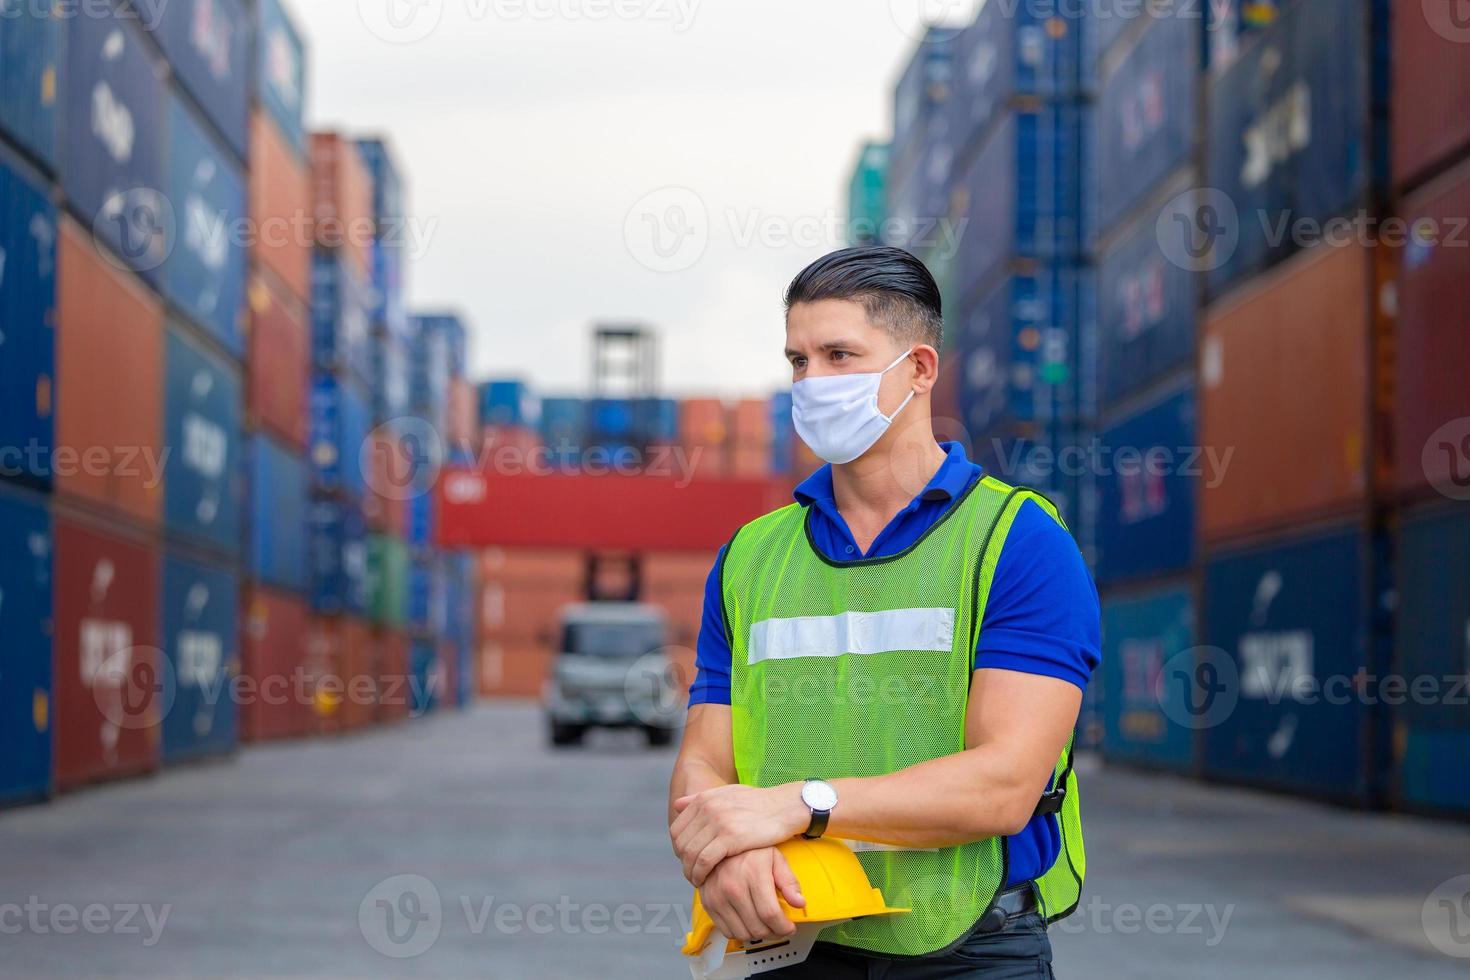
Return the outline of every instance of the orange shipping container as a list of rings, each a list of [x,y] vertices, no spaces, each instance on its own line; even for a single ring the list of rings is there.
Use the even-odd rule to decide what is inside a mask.
[[[251,120],[250,205],[251,223],[254,233],[252,259],[274,272],[297,298],[306,303],[311,295],[311,170],[295,154],[268,116],[257,109]]]
[[[1223,299],[1208,312],[1201,343],[1201,430],[1203,447],[1223,462],[1223,473],[1202,481],[1202,531],[1208,541],[1245,535],[1351,510],[1362,501],[1366,488],[1369,323],[1373,290],[1372,251],[1357,244],[1348,247],[1318,246]]]
[[[410,669],[409,644],[407,636],[399,631],[381,631],[377,632],[377,647],[379,658],[377,665],[378,689],[377,721],[401,720],[408,717],[412,707],[412,674]]]
[[[553,638],[560,610],[567,605],[583,600],[584,585],[581,579],[563,586],[547,586],[521,583],[493,577],[483,579],[480,591],[479,620],[482,635],[521,640],[549,640]]]
[[[307,645],[308,658],[306,672],[310,680],[306,688],[314,692],[312,706],[318,731],[333,732],[355,729],[370,724],[376,715],[378,698],[377,658],[372,636],[367,626],[358,620],[318,616],[311,620]]]
[[[323,132],[311,134],[311,175],[315,244],[330,248],[345,248],[358,272],[366,277],[370,272],[370,252],[374,231],[372,178],[355,143],[335,133]]]
[[[752,444],[744,443],[734,446],[730,456],[730,476],[741,479],[765,479],[771,475],[771,447],[767,444]]]
[[[552,549],[506,548],[488,548],[479,554],[479,573],[482,581],[497,579],[504,581],[564,588],[581,588],[586,571],[585,554],[580,551]]]
[[[295,596],[252,585],[242,596],[243,607],[241,736],[247,742],[305,735],[313,729],[313,705],[308,699],[309,690],[304,684],[307,655],[307,627],[309,615],[305,602]]]
[[[717,399],[689,399],[681,402],[679,426],[681,442],[687,446],[701,445],[706,446],[719,446],[724,444],[729,437],[729,421],[724,403]]]
[[[548,647],[532,642],[517,642],[492,639],[483,642],[480,647],[479,688],[481,696],[540,699],[551,670],[552,656]]]
[[[158,302],[131,273],[123,271],[99,254],[90,237],[68,220],[62,220],[58,261],[57,398],[54,468],[57,493],[72,495],[122,512],[151,526],[158,523],[163,493],[162,417],[164,352],[163,314]]]
[[[736,403],[734,411],[733,440],[738,443],[760,444],[769,443],[772,437],[772,428],[771,405],[769,400],[746,399]]]
[[[447,433],[448,441],[452,446],[466,446],[473,444],[478,427],[478,413],[477,394],[473,385],[462,379],[451,379],[449,388],[448,429]]]
[[[273,285],[270,273],[261,273],[253,277],[249,292],[251,315],[247,396],[247,411],[250,424],[256,428],[267,428],[303,452],[307,441],[307,398],[310,335],[307,309],[283,289]]]
[[[716,553],[664,552],[651,552],[643,556],[642,573],[645,587],[651,590],[670,590],[675,591],[692,588],[702,590],[716,558]]]

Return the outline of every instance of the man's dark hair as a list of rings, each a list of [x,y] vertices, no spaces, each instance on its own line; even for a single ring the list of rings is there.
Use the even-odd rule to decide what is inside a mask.
[[[858,302],[863,306],[871,322],[888,332],[903,344],[926,344],[939,350],[943,335],[942,299],[935,280],[922,262],[906,250],[885,246],[858,246],[831,253],[811,264],[792,281],[785,295],[787,313],[797,304],[833,299]]]

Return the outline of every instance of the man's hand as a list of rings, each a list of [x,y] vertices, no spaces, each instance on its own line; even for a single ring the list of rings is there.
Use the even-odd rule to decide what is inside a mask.
[[[793,908],[804,908],[805,901],[795,877],[781,853],[775,847],[764,847],[744,852],[719,863],[709,875],[700,891],[701,901],[720,932],[727,938],[745,942],[791,936],[796,928],[782,910],[777,899],[778,894]]]
[[[711,870],[728,858],[759,848],[772,847],[806,830],[810,823],[811,811],[801,800],[801,783],[791,783],[765,789],[736,784],[721,786],[675,800],[673,808],[680,813],[670,828],[670,835],[687,879],[697,888],[702,887]]]

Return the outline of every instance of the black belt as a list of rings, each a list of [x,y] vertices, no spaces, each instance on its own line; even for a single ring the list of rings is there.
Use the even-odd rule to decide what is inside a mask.
[[[1027,882],[999,893],[987,911],[981,918],[973,932],[980,934],[988,934],[1000,931],[1010,919],[1039,910],[1039,903],[1033,882]]]

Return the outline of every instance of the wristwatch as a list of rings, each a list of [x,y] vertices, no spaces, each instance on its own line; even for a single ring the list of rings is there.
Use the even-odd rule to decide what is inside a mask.
[[[823,780],[814,778],[806,780],[801,792],[801,800],[811,811],[811,822],[802,837],[808,839],[818,839],[825,833],[831,813],[838,801],[838,796],[834,786]]]

